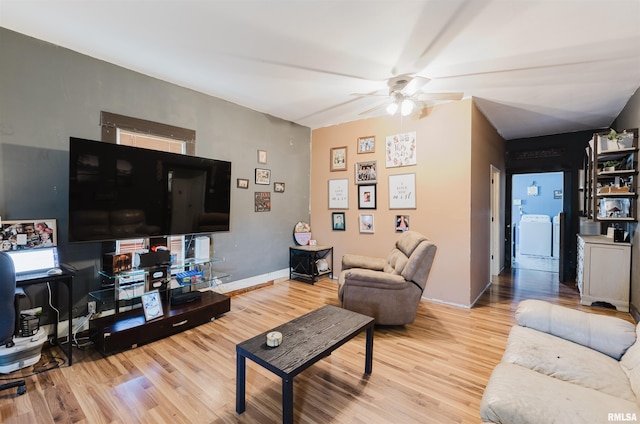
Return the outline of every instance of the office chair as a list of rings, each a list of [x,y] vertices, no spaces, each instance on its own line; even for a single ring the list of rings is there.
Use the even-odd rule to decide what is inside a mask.
[[[0,252],[0,350],[5,347],[13,347],[13,338],[15,330],[16,314],[15,296],[16,284],[14,267],[12,259],[5,252]],[[0,385],[0,390],[10,389],[16,387],[19,395],[26,393],[26,384],[24,379]]]

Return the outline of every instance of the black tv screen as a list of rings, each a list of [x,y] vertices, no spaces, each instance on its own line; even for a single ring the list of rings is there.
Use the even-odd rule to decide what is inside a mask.
[[[229,231],[230,211],[231,168],[230,162],[82,139],[71,137],[70,141],[69,176],[69,242],[121,240],[126,239]]]

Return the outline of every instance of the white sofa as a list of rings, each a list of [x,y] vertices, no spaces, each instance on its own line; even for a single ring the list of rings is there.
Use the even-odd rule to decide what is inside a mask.
[[[636,343],[636,325],[621,319],[579,311],[536,300],[524,300],[518,306],[516,314],[517,325],[512,328],[502,360],[494,369],[483,395],[480,410],[481,419],[487,423],[605,423],[615,421],[640,421],[640,342]]]

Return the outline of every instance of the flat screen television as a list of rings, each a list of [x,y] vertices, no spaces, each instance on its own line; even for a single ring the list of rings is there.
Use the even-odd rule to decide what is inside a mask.
[[[230,213],[231,162],[165,152],[71,137],[69,151],[69,242],[105,241],[229,231]]]

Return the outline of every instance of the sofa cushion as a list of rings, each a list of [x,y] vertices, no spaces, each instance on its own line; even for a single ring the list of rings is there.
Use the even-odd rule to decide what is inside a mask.
[[[544,301],[536,300],[525,300],[519,303],[516,313],[516,320],[522,326],[528,327],[566,339],[598,351],[619,360],[624,353],[636,341],[636,329],[634,324],[614,317],[593,314],[552,304]]]
[[[387,259],[387,263],[384,267],[384,272],[385,272],[397,275],[401,274],[408,261],[408,259],[403,252],[396,248],[394,248],[389,254]]]
[[[500,363],[495,368],[484,392],[480,408],[480,416],[485,422],[506,423],[563,423],[605,423],[611,421],[611,414],[633,414],[640,418],[640,409],[636,403],[595,390],[547,376],[518,365],[507,363]]]
[[[640,343],[637,342],[628,349],[621,359],[620,363],[621,367],[627,375],[629,379],[632,388],[637,398],[640,394]],[[635,328],[640,338],[640,324]]]
[[[630,401],[635,402],[636,398],[625,373],[617,360],[591,349],[555,336],[528,328],[514,325],[509,335],[507,346],[502,361],[515,364],[554,378],[596,390]]]

